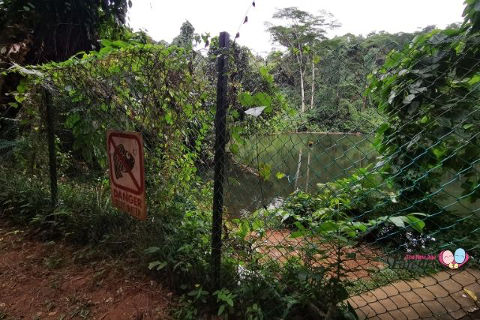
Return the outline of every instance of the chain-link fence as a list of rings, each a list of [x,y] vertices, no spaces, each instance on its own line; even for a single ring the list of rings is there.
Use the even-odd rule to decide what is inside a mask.
[[[479,236],[479,79],[478,36],[475,30],[460,29],[418,36],[408,50],[387,55],[392,47],[367,46],[360,62],[350,58],[359,46],[324,48],[324,57],[317,67],[317,94],[305,112],[291,112],[282,93],[273,88],[273,70],[262,69],[257,92],[250,92],[237,79],[242,76],[242,51],[223,34],[212,46],[207,57],[184,48],[104,41],[102,51],[79,56],[62,63],[15,70],[25,77],[14,96],[21,105],[16,119],[2,119],[3,130],[11,135],[2,142],[2,214],[40,227],[52,236],[63,236],[75,241],[97,243],[118,253],[133,250],[180,292],[186,291],[190,303],[201,303],[211,293],[217,313],[241,318],[276,319],[365,318],[396,319],[477,317],[480,277],[476,260]],[[105,142],[107,129],[141,132],[144,141],[148,220],[137,222],[111,207]],[[367,75],[374,69],[378,70],[368,82]]]
[[[210,251],[213,156],[215,103],[214,97],[215,87],[210,78],[216,77],[215,64],[206,62],[201,56],[181,48],[106,41],[103,51],[79,55],[65,62],[14,70],[25,76],[15,95],[18,113],[15,119],[6,120],[1,128],[12,135],[2,137],[2,212],[5,217],[40,228],[47,238],[65,237],[71,241],[94,244],[116,253],[133,253],[149,264],[150,268],[172,274],[166,281],[175,287],[186,273],[189,279],[181,282],[189,287],[201,282],[209,264],[205,253]],[[137,221],[112,206],[108,171],[107,130],[138,132],[143,136],[147,221]],[[122,163],[117,178],[128,179],[128,164]],[[125,159],[135,158],[137,150],[125,150]],[[190,216],[196,218],[179,225]],[[193,248],[185,248],[187,242]]]
[[[244,241],[243,247],[233,240],[226,247],[247,249],[248,254],[240,268],[242,277],[273,277],[262,283],[278,290],[279,281],[293,291],[300,287],[294,299],[315,301],[316,305],[306,304],[302,310],[288,310],[283,315],[302,313],[307,317],[335,317],[332,305],[346,300],[360,318],[391,319],[439,318],[443,319],[478,318],[479,273],[477,267],[479,231],[479,114],[478,51],[472,47],[478,43],[478,37],[470,29],[419,34],[403,52],[386,53],[393,48],[371,46],[366,48],[360,64],[376,70],[368,83],[350,56],[363,49],[350,44],[330,50],[319,65],[322,87],[314,108],[306,110],[299,120],[292,116],[291,121],[297,121],[297,132],[270,133],[266,130],[251,131],[239,148],[234,148],[227,166],[226,209]],[[354,82],[359,72],[365,81],[356,85],[368,94],[356,102],[346,84]],[[251,121],[267,127],[270,123],[250,109]],[[309,125],[316,121],[322,123],[324,129],[310,130]]]

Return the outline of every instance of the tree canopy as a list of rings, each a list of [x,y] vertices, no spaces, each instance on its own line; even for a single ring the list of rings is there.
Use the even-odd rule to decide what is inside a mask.
[[[19,0],[2,0],[0,4],[0,63],[0,70],[8,68],[12,63],[23,65],[33,65],[53,61],[63,61],[82,51],[86,52],[100,48],[99,38],[114,38],[118,36],[124,31],[127,10],[132,1],[122,0],[57,0],[41,1]],[[7,94],[15,90],[21,78],[13,73],[6,76],[0,76],[0,114],[13,115],[18,111],[9,107],[13,100]]]
[[[273,41],[278,43],[287,48],[295,58],[295,63],[299,73],[301,100],[301,112],[305,112],[305,80],[307,64],[312,63],[311,71],[312,75],[312,89],[311,96],[313,105],[314,85],[313,87],[315,64],[318,60],[312,48],[317,41],[325,40],[328,29],[332,29],[339,26],[332,15],[327,12],[322,12],[317,16],[294,7],[279,9],[272,18],[281,20],[285,23],[279,25],[267,24],[267,29],[271,34]]]

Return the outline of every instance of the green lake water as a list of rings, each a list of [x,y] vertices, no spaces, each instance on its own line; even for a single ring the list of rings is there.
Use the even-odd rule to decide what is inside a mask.
[[[348,176],[357,169],[377,162],[377,154],[372,145],[372,135],[316,134],[282,134],[278,135],[252,137],[247,144],[241,147],[235,158],[241,166],[235,164],[230,161],[227,165],[226,171],[225,202],[229,215],[238,216],[267,206],[279,198],[284,198],[296,190],[311,191],[315,190],[317,183],[322,183]],[[471,203],[467,200],[457,200],[461,192],[461,181],[451,181],[440,194],[439,201],[453,211],[464,214],[480,211],[480,202]],[[268,180],[262,179],[257,173],[259,167],[270,171],[270,176]],[[281,179],[277,179],[276,173],[281,173],[286,176]],[[452,180],[446,176],[445,181]]]
[[[371,145],[370,136],[350,135],[300,134],[283,134],[251,138],[246,146],[242,146],[236,159],[246,167],[240,167],[231,163],[227,166],[226,203],[227,207],[233,215],[237,215],[244,210],[251,211],[269,204],[276,198],[281,197],[283,198],[296,190],[312,191],[316,188],[316,184],[334,180],[351,174],[354,170],[375,162],[377,155]],[[257,172],[259,167],[269,168],[271,175],[266,181],[246,168],[247,166]],[[277,172],[286,175],[281,179],[276,179]]]

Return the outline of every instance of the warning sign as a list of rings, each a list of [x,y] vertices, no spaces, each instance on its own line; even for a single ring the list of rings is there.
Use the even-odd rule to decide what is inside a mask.
[[[109,162],[110,180],[112,203],[114,206],[138,219],[142,220],[146,219],[145,185],[144,178],[144,165],[143,142],[141,134],[136,132],[123,132],[107,130],[107,150]]]

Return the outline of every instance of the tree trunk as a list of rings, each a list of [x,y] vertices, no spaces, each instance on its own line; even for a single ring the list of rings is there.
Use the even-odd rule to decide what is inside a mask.
[[[298,190],[298,181],[300,176],[300,172],[302,161],[302,153],[303,149],[301,148],[300,147],[298,160],[297,167],[297,168],[295,176],[295,182],[294,186],[295,190]]]
[[[309,183],[310,173],[311,154],[311,150],[309,148],[307,159],[307,170],[306,177],[305,192],[308,192]]]
[[[337,108],[338,111],[339,108],[340,94],[339,90],[339,86],[337,84],[336,88],[335,99],[335,104]]]
[[[298,49],[300,53],[296,56],[297,60],[298,65],[299,64],[300,72],[300,76],[301,96],[301,113],[304,113],[305,111],[305,95],[304,82],[304,78],[305,70],[304,70],[302,62],[303,62],[303,57],[302,52],[300,46]]]
[[[314,105],[314,101],[315,83],[315,66],[313,58],[312,60],[312,80],[311,97],[310,110],[312,110]]]
[[[301,69],[300,73],[300,77],[301,95],[301,112],[304,113],[305,111],[305,97],[304,80],[304,73]]]

